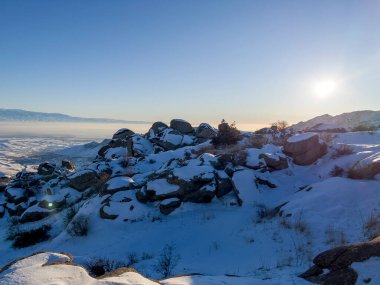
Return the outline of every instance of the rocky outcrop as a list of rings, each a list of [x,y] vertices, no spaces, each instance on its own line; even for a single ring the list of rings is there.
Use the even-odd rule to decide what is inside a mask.
[[[327,146],[324,144],[319,142],[319,135],[312,133],[302,133],[304,134],[299,134],[291,137],[287,140],[284,146],[284,153],[292,157],[294,162],[299,165],[309,165],[313,163],[327,153]]]
[[[380,236],[368,242],[360,243],[345,246],[341,246],[324,252],[315,257],[313,261],[315,265],[302,274],[301,273],[300,277],[317,284],[328,285],[355,285],[359,275],[350,266],[355,262],[362,262],[371,258],[372,257],[380,257]],[[324,273],[324,270],[329,270],[329,273]]]

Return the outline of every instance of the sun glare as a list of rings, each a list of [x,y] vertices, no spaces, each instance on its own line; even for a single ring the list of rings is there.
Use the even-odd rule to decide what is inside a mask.
[[[334,92],[336,90],[337,84],[335,81],[331,80],[323,80],[325,81],[320,81],[314,84],[314,91],[317,96],[321,98],[324,98],[328,96]]]

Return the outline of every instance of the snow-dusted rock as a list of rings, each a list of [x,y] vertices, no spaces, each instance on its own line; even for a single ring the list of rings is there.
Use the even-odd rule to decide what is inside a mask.
[[[151,127],[148,133],[148,136],[152,130],[153,134],[154,135],[156,135],[160,132],[167,128],[170,128],[165,123],[161,122],[155,122]]]
[[[17,260],[5,266],[0,273],[0,284],[3,285],[17,284],[30,285],[53,284],[59,284],[76,285],[80,284],[93,285],[135,285],[139,284],[144,285],[157,285],[161,284],[144,277],[132,269],[124,267],[108,273],[98,279],[91,277],[84,267],[72,263],[72,258],[69,254],[63,253],[41,252]]]
[[[46,162],[44,162],[38,166],[38,174],[43,175],[52,175],[56,168],[56,165]]]
[[[331,249],[324,252],[315,257],[313,261],[315,265],[301,275],[301,277],[314,283],[322,284],[351,285],[355,285],[358,278],[358,273],[350,266],[354,263],[362,262],[374,257],[380,257],[380,236],[371,241],[343,246]],[[325,269],[329,269],[329,272],[325,273]]]
[[[380,152],[379,152],[370,156],[358,161],[351,169],[350,172],[350,176],[351,178],[360,179],[372,179],[377,175],[380,173]]]
[[[160,204],[159,208],[161,213],[167,215],[168,215],[174,211],[176,209],[181,206],[181,200],[177,198],[169,198],[171,199],[166,199],[160,202]]]
[[[99,181],[95,171],[91,170],[87,170],[85,169],[77,172],[73,174],[68,177],[69,181],[69,186],[79,191],[83,191],[89,188],[89,187],[93,187],[96,186]]]
[[[22,215],[20,219],[21,224],[22,223],[25,223],[37,221],[41,220],[51,215],[52,213],[52,211],[45,208],[42,208],[37,205],[35,205],[33,206],[28,208]]]
[[[288,162],[288,160],[285,155],[278,154],[264,153],[263,153],[259,155],[260,160],[261,159],[263,159],[268,167],[274,170],[280,170],[285,169],[289,167]]]
[[[197,138],[201,141],[205,141],[211,139],[217,135],[217,130],[210,125],[206,123],[201,123],[196,129],[196,134]]]
[[[113,135],[112,139],[125,139],[135,134],[134,132],[129,129],[125,128],[119,130]]]
[[[303,134],[298,134],[291,137],[287,140],[284,146],[284,153],[292,157],[295,163],[301,165],[308,165],[313,163],[325,154],[327,149],[326,145],[319,142],[319,138],[318,134],[312,133],[301,133]]]
[[[115,177],[110,179],[105,185],[104,194],[112,194],[121,191],[128,190],[132,188],[134,184],[134,180],[132,178],[124,176],[118,176],[120,177]]]

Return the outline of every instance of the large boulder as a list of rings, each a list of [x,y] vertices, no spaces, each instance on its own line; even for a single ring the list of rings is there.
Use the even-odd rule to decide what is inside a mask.
[[[79,191],[83,191],[87,189],[88,188],[97,186],[99,180],[97,176],[95,171],[91,170],[85,170],[87,169],[76,172],[68,177],[69,181],[69,186]]]
[[[120,176],[110,179],[105,185],[104,194],[111,194],[122,191],[131,189],[133,185],[134,182],[132,178],[125,176]]]
[[[172,119],[170,123],[170,128],[171,128],[181,133],[182,134],[190,134],[194,132],[194,130],[190,123],[184,120],[180,119]]]
[[[201,123],[196,129],[196,137],[201,141],[205,141],[214,138],[217,134],[217,130],[210,125],[206,123]]]
[[[169,128],[165,123],[159,121],[154,123],[153,124],[150,129],[150,131],[152,131],[154,135],[156,135],[163,130]]]
[[[349,172],[350,178],[359,179],[373,179],[376,175],[380,174],[380,152],[379,152],[370,156],[359,161],[351,168]]]
[[[323,252],[314,258],[313,263],[316,264],[299,276],[313,283],[327,285],[355,285],[358,277],[358,275],[355,270],[351,268],[351,264],[365,261],[373,257],[380,257],[380,236],[368,242],[366,242],[342,246]],[[327,269],[330,272],[324,273]]]
[[[54,211],[53,212],[47,209],[42,208],[37,205],[33,205],[35,206],[30,207],[23,213],[21,217],[20,222],[23,223],[33,222],[41,220],[51,215]]]
[[[125,139],[135,134],[134,132],[129,129],[125,128],[123,128],[119,130],[113,135],[112,139]]]
[[[280,170],[285,169],[289,167],[287,158],[285,156],[277,154],[265,153],[263,153],[259,155],[259,159],[263,159],[268,167],[271,169],[276,170]]]
[[[313,163],[324,155],[327,151],[327,146],[324,144],[319,142],[319,138],[318,134],[312,133],[304,133],[302,134],[298,134],[289,138],[286,142],[284,146],[284,153],[292,157],[295,163],[299,165],[309,165]]]

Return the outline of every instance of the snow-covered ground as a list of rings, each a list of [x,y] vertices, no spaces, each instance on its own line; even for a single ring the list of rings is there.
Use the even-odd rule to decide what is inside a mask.
[[[136,257],[133,267],[146,277],[161,278],[154,268],[166,245],[171,245],[179,259],[173,274],[197,273],[202,275],[185,276],[161,280],[164,285],[263,284],[303,285],[311,283],[296,277],[311,265],[312,258],[320,252],[343,243],[364,241],[369,238],[364,230],[364,224],[372,214],[380,209],[380,180],[354,180],[344,177],[330,177],[335,165],[347,170],[359,160],[380,152],[380,132],[339,133],[330,143],[329,152],[314,164],[307,166],[298,166],[291,163],[289,168],[272,172],[265,172],[244,168],[234,174],[233,181],[244,204],[240,207],[232,202],[232,195],[227,195],[208,204],[185,203],[168,216],[160,214],[155,203],[139,205],[139,219],[126,222],[123,215],[113,220],[99,219],[98,211],[105,197],[96,197],[84,202],[79,213],[89,216],[89,232],[87,237],[73,237],[65,231],[57,233],[53,239],[24,249],[10,249],[10,241],[0,242],[1,266],[15,259],[37,251],[68,252],[73,255],[75,263],[84,264],[96,258],[106,258],[123,261]],[[49,146],[58,145],[60,150],[54,149],[53,153],[67,157],[93,158],[100,146],[94,145],[86,149],[82,146],[61,150],[66,147],[81,143],[56,139],[30,139],[4,139],[1,145],[2,149],[0,160],[17,168],[17,163],[42,151],[52,152]],[[135,280],[141,277],[128,274],[118,280],[98,281],[81,272],[62,271],[52,266],[50,275],[59,276],[75,276],[77,284],[110,284],[114,281],[118,284],[150,284],[146,278],[128,283],[126,279]],[[184,149],[153,154],[136,166],[150,173],[157,170],[172,159],[184,155]],[[365,263],[353,265],[363,278],[370,276],[375,280],[380,280],[371,268],[378,266],[378,259],[371,259]],[[127,190],[112,197],[109,208],[118,213],[124,211],[125,204],[119,202],[133,192]],[[47,271],[41,265],[47,261],[31,262],[30,274],[37,277],[35,284],[46,279],[37,279]],[[175,170],[176,175],[184,180],[192,175],[191,164],[196,165],[195,159],[186,166]],[[335,150],[344,144],[350,146],[354,152],[341,156],[334,156]],[[248,161],[253,165],[259,161],[257,149],[248,149]],[[286,203],[281,209],[282,216],[271,217],[264,212]],[[260,152],[271,152],[272,156],[284,156],[277,147],[267,146]],[[0,222],[0,236],[3,241],[7,234],[7,220],[3,218]],[[266,179],[278,187],[273,188],[255,183],[255,178]],[[149,187],[157,187],[159,195],[165,181],[154,180]],[[62,223],[64,212],[51,217],[53,223]],[[5,282],[13,279],[0,279],[0,284],[10,284]],[[207,174],[207,166],[197,167]],[[116,181],[112,187],[119,186],[120,181]],[[5,271],[0,278],[6,277]]]

